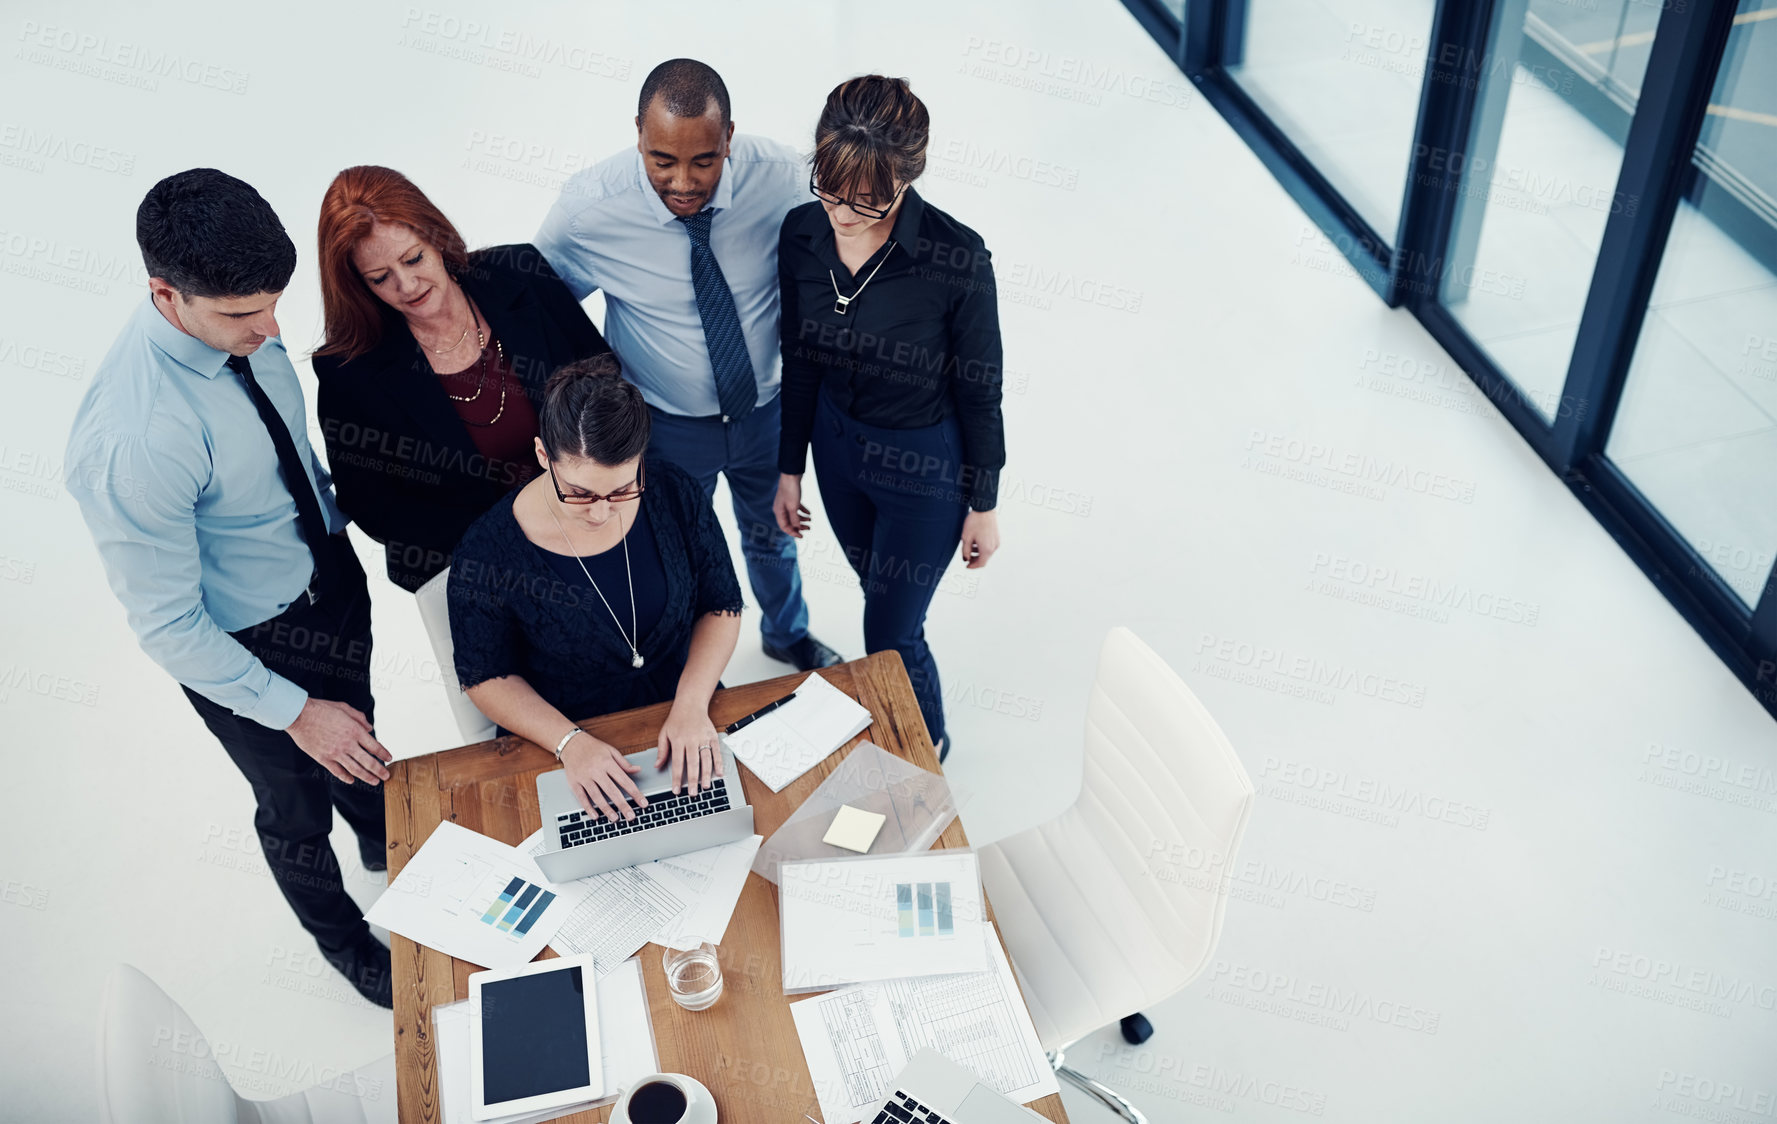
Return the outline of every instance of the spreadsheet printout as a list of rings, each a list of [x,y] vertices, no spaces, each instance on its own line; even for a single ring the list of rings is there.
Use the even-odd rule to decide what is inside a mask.
[[[893,1080],[918,1050],[928,1046],[975,1072],[985,1084],[1016,1102],[1027,1103],[1058,1091],[1056,1080],[1038,1040],[1004,951],[991,933],[987,940],[992,967],[984,972],[906,978],[854,986],[793,1003],[791,1009],[826,1124],[854,1124],[891,1092]]]

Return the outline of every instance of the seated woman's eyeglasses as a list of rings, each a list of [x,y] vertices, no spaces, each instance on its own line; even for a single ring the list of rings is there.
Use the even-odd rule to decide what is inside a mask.
[[[815,176],[811,173],[809,188],[812,194],[824,202],[837,206],[845,206],[862,216],[873,219],[885,218],[893,206],[895,200],[908,185],[903,184],[891,198],[887,207],[878,208],[842,198],[817,186]]]
[[[560,502],[570,505],[591,505],[603,500],[616,504],[639,499],[645,489],[642,470],[639,466],[636,479],[618,491],[604,495],[589,492],[563,493],[555,476],[552,462],[548,469],[553,487]]]

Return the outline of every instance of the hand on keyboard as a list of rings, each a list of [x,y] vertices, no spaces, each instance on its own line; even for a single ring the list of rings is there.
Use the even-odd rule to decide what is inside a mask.
[[[619,750],[588,733],[570,738],[563,751],[562,759],[571,789],[590,818],[635,820],[638,808],[645,809],[649,803],[630,777],[641,769],[630,764]]]
[[[564,849],[727,810],[730,805],[723,780],[715,779],[710,787],[700,792],[687,791],[676,794],[659,794],[643,808],[631,809],[632,818],[617,820],[593,816],[580,810],[558,817],[557,825],[560,844]]]
[[[723,775],[715,727],[708,717],[707,708],[691,704],[681,705],[675,702],[659,734],[656,767],[664,765],[670,753],[672,761],[673,792],[689,791],[694,792],[707,788],[714,779]]]

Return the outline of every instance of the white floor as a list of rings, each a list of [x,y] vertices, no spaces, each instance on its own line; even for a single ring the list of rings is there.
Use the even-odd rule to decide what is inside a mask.
[[[318,338],[312,226],[322,188],[341,166],[374,160],[410,173],[478,244],[528,238],[565,172],[626,144],[639,79],[661,58],[690,53],[724,71],[741,127],[805,145],[825,90],[867,68],[909,76],[935,116],[926,194],[980,230],[997,255],[1009,372],[1003,554],[982,574],[953,573],[929,623],[952,699],[953,777],[972,836],[986,842],[1057,813],[1076,791],[1085,690],[1104,629],[1128,623],[1168,658],[1219,718],[1261,789],[1215,965],[1183,994],[1149,1008],[1158,1034],[1139,1051],[1101,1034],[1071,1056],[1166,1123],[1218,1112],[1252,1120],[1753,1120],[1769,1115],[1777,1087],[1777,744],[1770,719],[1408,316],[1385,310],[1115,1],[960,2],[875,10],[836,6],[759,16],[736,4],[681,7],[308,5],[286,18],[224,4],[184,5],[175,27],[138,5],[56,5],[17,18],[0,81],[0,309],[8,408],[0,413],[0,703],[5,733],[0,939],[13,969],[0,1012],[0,1116],[37,1122],[95,1119],[93,1048],[101,983],[115,962],[137,964],[187,1007],[244,1093],[266,1098],[388,1052],[389,1020],[332,978],[277,895],[252,844],[250,794],[169,681],[137,651],[58,473],[62,442],[86,378],[141,291],[131,220],[142,192],[161,174],[210,163],[248,178],[277,206],[304,256],[282,311],[293,346]],[[452,733],[411,601],[377,582],[380,732],[404,755],[442,748]],[[815,539],[803,564],[817,631],[848,654],[860,653],[859,594],[830,539]],[[728,681],[774,674],[749,631]],[[518,36],[552,37],[570,66],[502,48]],[[1349,690],[1301,683],[1279,668],[1355,671]],[[168,50],[181,64],[142,89],[138,66]],[[1075,1121],[1109,1118],[1069,1093]],[[352,878],[367,901],[381,879]]]

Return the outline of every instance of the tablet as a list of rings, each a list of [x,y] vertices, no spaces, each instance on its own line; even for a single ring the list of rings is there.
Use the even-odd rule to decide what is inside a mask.
[[[541,960],[513,968],[479,972],[469,975],[470,1067],[473,1118],[479,1120],[572,1105],[604,1096],[593,957],[579,956]]]

